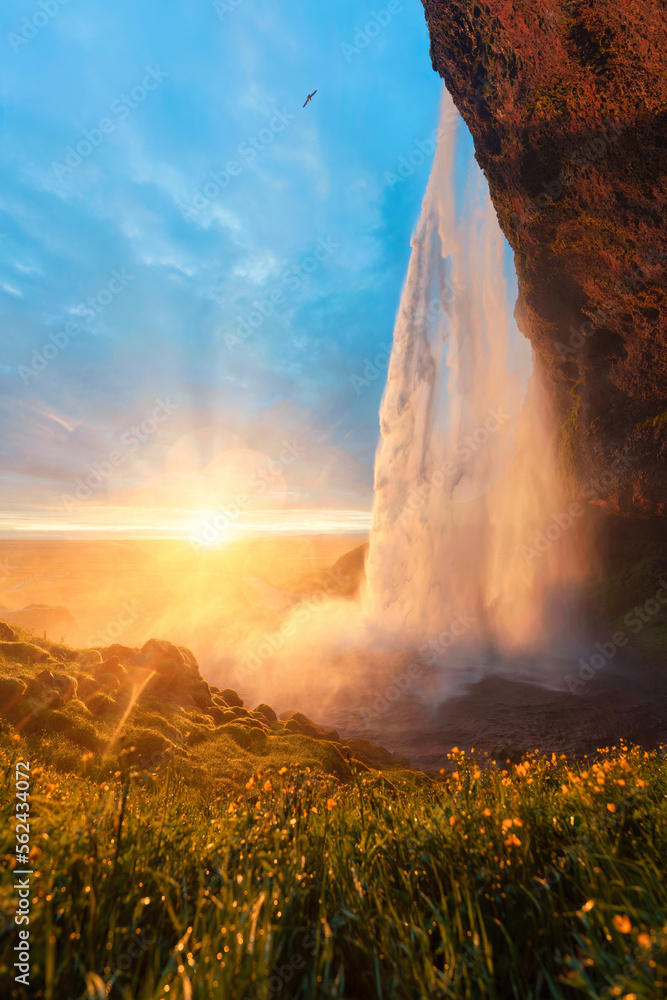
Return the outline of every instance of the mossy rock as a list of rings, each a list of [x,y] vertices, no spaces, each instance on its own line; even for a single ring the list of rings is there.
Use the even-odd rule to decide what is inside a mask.
[[[103,661],[111,657],[117,657],[120,662],[124,663],[139,652],[139,649],[116,643],[108,647],[104,647],[97,649]]]
[[[244,704],[242,699],[234,689],[223,689],[220,693],[226,704],[232,707],[237,707],[242,708]]]
[[[53,687],[61,696],[65,702],[69,702],[78,695],[78,683],[75,677],[64,673],[57,673],[53,675]]]
[[[40,732],[50,735],[60,735],[81,748],[96,750],[100,748],[101,742],[92,724],[86,720],[73,717],[67,710],[58,708],[49,712],[31,716],[25,721],[22,727],[25,732]]]
[[[95,649],[82,650],[78,655],[77,660],[81,668],[85,670],[102,662],[103,658],[99,650]]]
[[[221,708],[216,705],[206,708],[206,714],[213,719],[214,722],[219,725],[227,721],[227,713]]]
[[[261,727],[252,727],[243,725],[237,721],[233,723],[229,723],[220,727],[216,731],[217,735],[230,738],[236,745],[247,751],[260,752],[266,747],[268,738],[266,734]]]
[[[10,641],[6,642],[4,641],[0,643],[0,653],[12,662],[27,665],[38,663],[48,662],[52,659],[48,651],[33,643],[17,641],[17,642]]]
[[[273,709],[268,705],[263,702],[254,709],[254,714],[263,717],[267,722],[271,723],[277,721],[277,715]]]
[[[141,762],[142,766],[157,766],[166,752],[176,746],[173,742],[158,731],[151,729],[135,729],[126,734],[126,740],[129,744],[130,758]]]
[[[12,707],[25,695],[27,688],[26,683],[20,678],[12,676],[2,676],[0,679],[0,712]]]
[[[318,727],[311,723],[305,723],[293,717],[284,722],[284,731],[290,733],[302,734],[313,739],[323,739],[323,731]]]
[[[102,716],[108,714],[116,707],[115,701],[106,694],[100,691],[92,695],[85,699],[85,703],[90,712],[96,716]]]
[[[100,663],[96,665],[93,672],[94,676],[107,675],[111,675],[115,677],[119,683],[123,683],[128,678],[128,671],[121,663],[117,655],[113,655],[108,657]]]
[[[17,641],[17,635],[9,625],[3,621],[0,621],[0,641],[7,642],[13,642]]]
[[[88,674],[79,674],[77,678],[78,694],[80,698],[85,699],[100,689],[100,685],[97,679]]]
[[[209,739],[215,731],[213,726],[196,726],[191,729],[188,736],[185,737],[185,743],[191,746],[195,746]]]
[[[100,672],[95,675],[98,682],[99,688],[102,692],[112,695],[118,691],[121,685],[120,681],[116,675],[112,673],[104,673]]]
[[[223,715],[222,724],[230,722],[235,722],[237,718],[233,711],[228,709],[229,710],[223,711]]]
[[[388,770],[396,768],[409,769],[410,765],[409,759],[392,753],[386,749],[365,739],[356,737],[345,740],[354,758],[374,769],[383,770]]]
[[[260,729],[265,732],[269,732],[269,727],[265,722],[253,717],[237,717],[236,720],[237,723],[246,727]]]

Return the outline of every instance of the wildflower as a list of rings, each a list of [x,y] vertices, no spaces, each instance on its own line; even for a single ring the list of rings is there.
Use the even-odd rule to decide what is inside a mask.
[[[643,948],[647,949],[651,947],[651,939],[648,933],[643,932],[638,935],[637,940],[638,944]]]
[[[264,792],[268,792],[272,789],[272,784],[270,780],[268,778],[264,783],[263,788]]]
[[[646,782],[640,778],[638,778],[637,781],[637,785],[642,788],[646,787]]]
[[[449,819],[449,823],[451,827],[454,827],[457,821],[457,820],[456,816],[452,815]]]
[[[278,774],[281,775],[285,774],[287,771],[287,767],[284,766],[280,768]]]
[[[327,800],[327,808],[329,811],[333,810],[333,809],[335,805],[335,801],[332,797]]]
[[[247,790],[251,790],[254,786],[255,782],[254,776],[251,776],[245,786]]]
[[[19,742],[21,737],[19,736],[21,735],[17,733],[12,736],[12,741],[15,742]]]
[[[521,841],[515,834],[511,834],[504,842],[506,846],[521,846]]]
[[[582,911],[586,913],[590,911],[595,905],[595,901],[591,899],[586,902],[582,907]]]
[[[614,927],[622,934],[629,934],[633,928],[630,920],[626,914],[621,915],[617,913],[613,918]]]
[[[483,810],[483,816],[488,817],[492,816],[491,815],[491,811],[488,807]]]
[[[513,824],[513,820],[509,818],[507,818],[502,821],[502,831],[504,832],[510,828]]]
[[[616,807],[614,803],[607,803],[606,809],[612,814],[616,812]]]

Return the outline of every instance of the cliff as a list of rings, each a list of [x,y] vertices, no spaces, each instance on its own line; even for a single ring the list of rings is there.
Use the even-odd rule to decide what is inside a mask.
[[[666,247],[665,238],[667,115],[667,5],[657,0],[560,0],[423,0],[431,38],[431,57],[473,136],[477,159],[488,180],[501,227],[515,253],[519,290],[516,317],[551,388],[559,417],[558,444],[575,494],[595,502],[606,512],[632,518],[667,515],[667,368]]]

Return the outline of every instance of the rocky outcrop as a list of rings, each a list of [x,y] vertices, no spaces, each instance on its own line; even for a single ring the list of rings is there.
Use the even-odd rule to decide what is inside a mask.
[[[667,515],[667,248],[665,241],[667,122],[667,17],[664,3],[652,0],[423,0],[431,38],[431,57],[472,134],[478,161],[485,173],[501,226],[514,251],[519,284],[517,319],[552,390],[559,418],[559,446],[574,492],[610,512],[626,516]]]

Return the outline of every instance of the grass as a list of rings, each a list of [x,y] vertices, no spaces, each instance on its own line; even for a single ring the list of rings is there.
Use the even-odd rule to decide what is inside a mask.
[[[67,775],[39,763],[41,746],[36,735],[18,738],[5,734],[0,740],[4,808],[11,811],[14,762],[20,756],[33,759],[31,844],[34,875],[30,931],[33,944],[31,997],[116,997],[128,1000],[315,998],[414,1000],[445,998],[655,998],[667,995],[667,889],[663,875],[667,848],[667,766],[661,753],[619,746],[579,764],[535,754],[506,772],[491,763],[454,753],[441,781],[414,780],[405,772],[387,775],[354,765],[346,783],[313,768],[272,762],[250,776],[241,791],[216,793],[212,783],[186,781],[178,758],[150,773],[123,763],[112,775],[100,754],[82,753],[79,773]],[[11,977],[13,937],[9,921],[0,939],[0,989],[5,997],[21,997]],[[2,913],[12,913],[15,892],[6,879],[0,899]],[[2,854],[13,856],[13,829],[8,823],[2,831]]]

